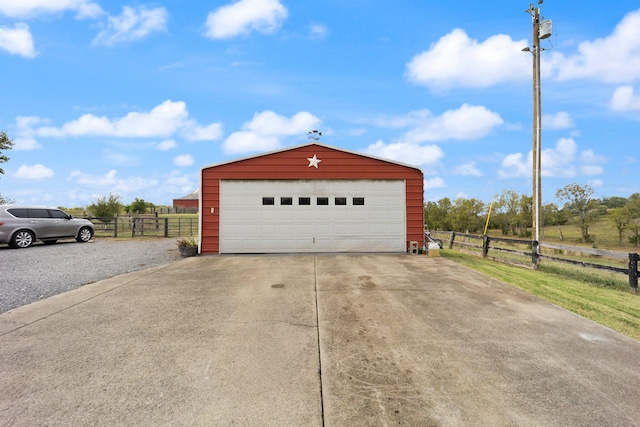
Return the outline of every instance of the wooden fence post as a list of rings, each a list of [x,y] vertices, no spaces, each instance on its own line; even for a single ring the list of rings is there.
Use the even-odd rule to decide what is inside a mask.
[[[533,242],[532,240],[532,259],[533,269],[536,270],[538,269],[539,254],[538,250],[539,244],[539,242],[534,240]]]
[[[488,254],[489,248],[490,240],[489,236],[485,235],[483,235],[482,257],[486,258]]]
[[[638,262],[640,258],[640,255],[636,253],[629,253],[629,271],[628,275],[629,279],[629,285],[633,293],[637,294],[638,290]]]
[[[449,245],[449,249],[452,249],[454,244],[455,234],[454,230],[453,232],[452,230],[450,234]]]
[[[118,217],[116,214],[114,217],[114,238],[117,238],[118,236]]]
[[[168,218],[164,218],[164,238],[169,237],[169,220]]]

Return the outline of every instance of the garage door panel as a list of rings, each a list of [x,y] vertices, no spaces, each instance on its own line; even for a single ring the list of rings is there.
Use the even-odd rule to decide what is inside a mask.
[[[222,180],[220,187],[220,253],[344,252],[404,252],[406,239],[406,215],[405,184],[403,180],[296,180],[290,181],[266,180],[262,181]],[[301,197],[310,199],[311,204],[307,206],[298,204]],[[318,205],[318,197],[328,199],[328,205]],[[263,205],[263,198],[273,199],[273,205]],[[364,205],[354,205],[354,198],[364,199]],[[281,204],[283,198],[291,198],[292,204],[286,205]],[[346,205],[336,205],[336,198],[346,201]]]

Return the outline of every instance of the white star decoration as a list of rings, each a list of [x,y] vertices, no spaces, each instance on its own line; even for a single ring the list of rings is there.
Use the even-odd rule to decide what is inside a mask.
[[[312,158],[308,158],[306,159],[310,162],[309,163],[308,167],[315,167],[317,170],[319,163],[323,160],[319,160],[316,155],[315,153],[314,156]]]

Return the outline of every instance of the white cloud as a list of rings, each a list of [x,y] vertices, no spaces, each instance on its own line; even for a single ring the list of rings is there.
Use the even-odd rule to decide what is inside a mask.
[[[588,149],[583,151],[580,153],[580,160],[586,163],[600,163],[598,164],[604,163],[607,161],[606,157],[602,155],[598,155],[594,153],[592,149]]]
[[[514,40],[508,35],[500,34],[492,36],[483,41],[470,38],[464,30],[456,29],[442,37],[427,50],[416,55],[406,65],[406,76],[408,80],[435,90],[444,90],[455,87],[485,88],[505,83],[531,82],[531,53],[523,54],[520,49],[529,45],[527,40]],[[640,9],[628,13],[608,36],[579,44],[575,53],[564,54],[556,50],[543,54],[541,68],[542,77],[563,81],[578,79],[588,79],[608,83],[628,83],[640,80]]]
[[[582,165],[580,169],[581,174],[588,176],[593,175],[599,175],[603,173],[603,167],[595,165]]]
[[[151,178],[147,178],[135,176],[131,176],[123,179],[119,179],[114,186],[110,191],[119,194],[127,194],[136,193],[141,191],[153,189],[157,188],[159,183],[158,179]]]
[[[179,166],[189,166],[193,165],[194,161],[193,156],[189,154],[185,154],[183,155],[178,155],[178,156],[174,158],[174,165]]]
[[[141,5],[137,10],[125,5],[121,15],[113,17],[109,17],[107,25],[97,36],[93,41],[93,45],[101,45],[112,46],[119,43],[138,40],[144,38],[150,34],[156,32],[165,32],[168,14],[165,8],[160,7],[152,9],[148,9]]]
[[[367,133],[367,129],[365,128],[356,128],[347,131],[347,135],[352,136],[361,136]]]
[[[435,178],[425,179],[424,182],[424,190],[439,188],[443,188],[447,187],[446,183],[445,182],[442,178],[438,177],[433,177]]]
[[[316,40],[323,40],[327,37],[328,33],[328,29],[326,26],[319,24],[311,24],[310,27],[310,38]]]
[[[284,137],[296,135],[303,135],[313,129],[317,128],[320,123],[320,119],[307,112],[300,112],[289,118],[278,115],[271,111],[265,111],[260,113],[256,113],[250,122],[244,124],[241,131],[232,133],[224,142],[223,147],[226,153],[232,154],[261,151],[273,150],[282,147],[281,141]]]
[[[481,138],[488,135],[494,128],[504,124],[500,115],[487,109],[486,107],[463,104],[459,109],[446,111],[441,116],[433,116],[429,110],[423,110],[413,111],[403,117],[383,118],[377,120],[376,125],[393,128],[412,127],[409,131],[401,137],[404,142],[419,143],[429,141],[460,140],[471,140]]]
[[[444,152],[437,145],[428,145],[422,146],[417,144],[405,142],[386,144],[382,141],[377,142],[368,146],[364,151],[369,154],[379,157],[418,166],[433,167],[437,166],[444,156]]]
[[[35,126],[48,123],[46,120],[36,116],[18,116],[16,119],[16,125],[21,135],[26,136],[33,136],[33,129]]]
[[[556,143],[555,148],[543,149],[541,155],[541,172],[542,176],[557,177],[573,177],[577,175],[577,171],[574,163],[578,152],[578,147],[576,142],[571,138],[561,138]]]
[[[16,119],[16,131],[18,136],[14,140],[14,149],[17,150],[29,151],[41,148],[42,146],[34,137],[33,127],[47,122],[37,117],[31,116],[18,116]]]
[[[319,119],[307,112],[300,112],[289,118],[277,115],[276,113],[267,110],[261,113],[255,114],[252,120],[244,126],[248,130],[265,135],[293,135],[308,132],[310,128],[318,127],[316,125],[320,123]]]
[[[70,174],[68,179],[74,181],[79,184],[83,185],[96,186],[111,186],[115,184],[117,179],[116,176],[118,171],[114,170],[111,170],[102,176],[98,176],[89,174],[85,174],[78,170],[73,170]]]
[[[73,170],[69,176],[68,180],[73,181],[80,185],[95,188],[99,188],[101,192],[108,192],[122,195],[127,193],[138,192],[143,190],[154,189],[158,186],[159,182],[156,178],[146,178],[133,176],[125,178],[118,178],[116,170],[111,170],[103,175],[95,175],[84,173],[78,170]]]
[[[200,126],[194,123],[192,123],[188,128],[184,130],[183,135],[186,139],[192,141],[215,140],[221,138],[223,134],[222,125],[221,123],[215,123],[205,126]]]
[[[543,149],[541,155],[541,173],[543,177],[559,177],[570,178],[580,175],[590,175],[601,174],[603,171],[602,165],[607,161],[604,156],[597,155],[591,150],[585,150],[579,153],[577,143],[571,138],[561,138],[556,143],[554,148]],[[504,179],[511,178],[531,177],[532,173],[532,152],[530,151],[526,157],[521,153],[516,153],[508,155],[503,159],[501,167],[498,171],[499,177]]]
[[[530,80],[531,76],[531,60],[522,54],[521,49],[528,45],[526,40],[512,40],[510,36],[501,34],[493,36],[482,42],[472,39],[461,29],[456,29],[442,37],[427,50],[415,56],[407,65],[406,75],[410,81],[435,89],[445,89],[453,87],[462,87],[485,88],[504,82],[520,82]]]
[[[232,154],[244,153],[260,151],[269,151],[277,149],[281,147],[281,143],[277,137],[260,135],[253,132],[242,131],[232,133],[225,141],[224,144],[224,149],[225,153]]]
[[[0,14],[15,18],[30,17],[45,14],[60,13],[68,10],[75,11],[78,19],[95,17],[103,13],[99,5],[89,0],[2,0],[0,3]]]
[[[640,111],[640,95],[635,95],[633,86],[621,86],[616,89],[609,103],[609,106],[612,110],[624,112],[629,111]]]
[[[563,57],[561,63],[557,68],[557,76],[559,80],[565,80],[581,78],[588,78],[609,83],[622,83],[640,80],[640,19],[640,9],[626,15],[609,36],[591,41],[585,41],[578,46],[578,53],[567,57]]]
[[[208,138],[218,136],[213,130],[218,128],[218,123],[202,127],[193,120],[189,119],[189,115],[184,102],[175,102],[167,100],[147,113],[142,112],[132,112],[121,118],[111,119],[103,116],[99,117],[92,114],[85,114],[75,120],[66,123],[60,127],[42,126],[30,131],[41,137],[64,137],[97,136],[134,137],[151,138],[155,137],[164,138],[169,137],[177,133],[181,133],[188,139]]]
[[[156,149],[160,150],[161,151],[167,151],[177,146],[176,141],[172,139],[168,139],[161,142],[156,145]]]
[[[271,33],[277,30],[281,25],[283,20],[287,17],[288,13],[287,9],[277,0],[241,0],[234,3],[221,7],[216,10],[209,13],[206,23],[206,28],[205,35],[210,38],[215,39],[222,39],[234,37],[240,35],[246,35],[253,31],[257,31],[263,33]]]
[[[31,180],[37,180],[44,179],[52,177],[54,173],[52,169],[48,168],[41,164],[37,164],[33,166],[21,165],[15,174],[16,178]]]
[[[186,175],[182,174],[182,172],[178,170],[172,170],[171,173],[163,177],[163,187],[167,187],[184,194],[188,192],[193,191],[193,183],[191,179]]]
[[[457,175],[470,176],[474,176],[479,177],[483,176],[482,172],[476,167],[476,163],[477,162],[473,161],[468,163],[460,165],[454,168],[453,173]]]
[[[502,162],[501,167],[498,172],[499,177],[505,179],[511,178],[526,177],[532,174],[532,165],[530,157],[531,153],[529,153],[529,158],[525,160],[522,153],[514,153],[506,156]]]
[[[17,55],[29,58],[33,58],[39,54],[35,49],[33,39],[27,24],[23,23],[15,23],[13,28],[7,27],[0,27],[0,49],[4,50],[13,55]]]
[[[14,144],[13,149],[15,150],[28,151],[42,148],[38,141],[33,138],[22,138],[18,137],[13,140]]]
[[[115,164],[119,166],[135,166],[139,164],[140,159],[138,156],[134,156],[110,149],[104,151],[103,156],[105,163],[110,164]]]
[[[542,120],[543,128],[548,129],[567,129],[575,127],[575,125],[572,119],[568,113],[563,111],[555,114],[551,114],[543,115]]]

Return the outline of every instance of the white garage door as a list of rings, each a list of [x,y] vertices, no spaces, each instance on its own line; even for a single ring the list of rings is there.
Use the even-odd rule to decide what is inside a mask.
[[[404,180],[224,180],[220,183],[220,253],[284,253],[307,252],[406,252],[406,205]]]

